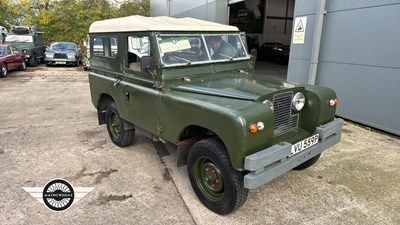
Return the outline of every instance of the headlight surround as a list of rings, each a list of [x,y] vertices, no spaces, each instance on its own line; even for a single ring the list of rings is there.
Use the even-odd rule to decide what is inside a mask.
[[[300,93],[302,92],[297,92],[294,96],[292,100],[292,107],[295,111],[299,111],[304,107],[306,99],[305,98],[304,94]]]
[[[22,51],[25,55],[26,58],[29,58],[30,56],[30,52],[28,50],[24,49],[22,49]]]
[[[272,101],[268,100],[264,100],[262,103],[269,107],[272,111],[274,110],[274,106]]]
[[[67,56],[70,60],[71,59],[75,58],[75,54],[68,53]]]
[[[46,52],[45,55],[46,58],[53,58],[54,57],[54,53],[52,52]]]

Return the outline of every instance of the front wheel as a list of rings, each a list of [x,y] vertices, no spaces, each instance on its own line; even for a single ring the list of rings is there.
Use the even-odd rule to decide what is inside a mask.
[[[123,147],[129,146],[133,141],[135,133],[135,129],[125,130],[124,121],[120,116],[118,112],[117,108],[114,102],[111,102],[108,106],[106,110],[106,119],[107,129],[112,142],[118,146]]]
[[[188,161],[187,170],[192,187],[201,202],[208,208],[214,212],[221,215],[228,214],[236,210],[243,205],[247,198],[248,190],[243,187],[243,173],[234,170],[231,165],[230,160],[225,147],[222,142],[216,139],[205,139],[196,143],[192,146],[188,155]]]
[[[19,69],[19,70],[24,71],[26,70],[26,64],[24,60],[23,62],[22,60],[21,65]]]
[[[316,156],[301,164],[293,169],[294,170],[302,170],[307,168],[311,166],[317,162],[321,155],[322,154],[320,154],[316,155]]]
[[[32,67],[37,67],[38,64],[37,59],[35,55],[32,55],[29,60],[29,65]]]

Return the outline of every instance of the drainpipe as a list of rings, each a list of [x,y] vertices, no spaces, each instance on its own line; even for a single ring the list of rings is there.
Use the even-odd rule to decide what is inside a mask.
[[[167,11],[167,16],[169,16],[170,18],[171,14],[170,3],[171,5],[170,1],[172,0],[168,0],[166,1],[167,5],[166,3]]]
[[[209,21],[210,21],[208,17],[208,9],[209,5],[208,4],[208,0],[206,0],[206,20]],[[215,21],[214,20],[214,22],[215,22]]]
[[[326,0],[320,0],[317,14],[316,13],[315,30],[313,40],[313,44],[312,48],[310,66],[308,81],[308,84],[315,85],[316,78],[319,61],[320,51],[322,36],[323,25],[325,16],[327,12],[326,7]]]

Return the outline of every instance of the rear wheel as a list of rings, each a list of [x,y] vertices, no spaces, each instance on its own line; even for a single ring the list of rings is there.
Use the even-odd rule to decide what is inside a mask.
[[[200,200],[205,206],[214,212],[221,215],[228,214],[236,210],[243,205],[247,198],[248,190],[243,187],[243,173],[234,170],[231,165],[230,160],[225,147],[222,142],[216,139],[204,139],[194,144],[190,150],[188,157],[188,165],[187,167],[188,173],[192,187]]]
[[[316,156],[301,164],[293,169],[294,170],[302,170],[307,168],[311,166],[317,162],[321,155],[322,154],[320,154],[316,155]]]
[[[8,69],[6,64],[4,63],[2,63],[1,67],[0,76],[3,77],[7,77],[8,73]]]
[[[108,106],[106,110],[106,119],[107,129],[112,142],[118,146],[123,147],[129,146],[133,141],[135,133],[135,129],[125,130],[124,120],[120,117],[117,108],[114,102],[111,102]]]

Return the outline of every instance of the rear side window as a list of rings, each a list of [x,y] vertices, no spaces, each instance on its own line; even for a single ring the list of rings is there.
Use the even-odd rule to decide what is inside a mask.
[[[12,49],[13,54],[17,54],[18,52],[18,50],[15,46],[11,46],[11,51]]]
[[[117,40],[115,37],[96,37],[94,38],[91,46],[93,50],[93,55],[95,56],[99,56],[110,57],[115,58],[116,57],[118,53],[118,49]]]
[[[103,39],[101,38],[94,38],[93,41],[92,50],[93,48],[93,55],[98,56],[104,56],[104,50]]]

